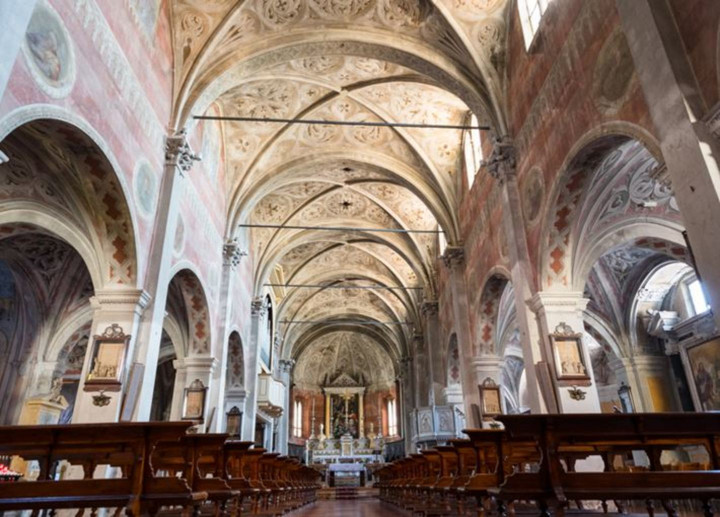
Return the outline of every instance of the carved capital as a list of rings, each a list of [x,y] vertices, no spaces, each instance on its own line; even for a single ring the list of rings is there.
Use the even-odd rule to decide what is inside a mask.
[[[291,373],[292,369],[293,369],[295,364],[295,360],[289,359],[282,359],[278,362],[280,370],[280,371],[284,373]]]
[[[498,180],[503,180],[516,173],[517,151],[515,145],[507,136],[496,140],[494,143],[492,152],[489,158],[484,161],[484,165],[492,177]]]
[[[232,239],[234,240],[229,241],[223,245],[223,253],[224,265],[234,268],[240,264],[242,258],[248,255],[247,251],[241,249],[237,243],[236,239]]]
[[[448,247],[442,257],[444,263],[447,268],[451,268],[464,265],[464,256],[465,252],[463,247],[456,246],[458,247]]]
[[[264,299],[260,298],[254,299],[251,303],[251,312],[252,316],[256,316],[263,317],[267,311],[267,307]]]
[[[186,131],[183,129],[174,135],[167,137],[165,145],[165,158],[167,164],[176,166],[183,175],[189,171],[195,161],[201,161],[200,156],[194,153],[190,147],[186,135]]]
[[[422,315],[427,318],[430,317],[437,316],[439,309],[439,303],[435,300],[430,301],[426,301],[422,303],[421,309]]]

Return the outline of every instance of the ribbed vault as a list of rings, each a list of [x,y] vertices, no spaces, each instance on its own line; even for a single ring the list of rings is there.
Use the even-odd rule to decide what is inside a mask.
[[[297,358],[300,349],[337,349],[339,340],[313,346],[331,334],[349,342],[382,348],[396,370],[416,330],[420,328],[419,307],[424,295],[432,298],[435,287],[433,265],[438,255],[438,232],[451,244],[459,244],[458,206],[462,167],[462,131],[458,129],[317,125],[223,121],[228,207],[228,239],[249,223],[256,296],[261,296],[269,283],[293,285],[274,289],[277,330],[282,339],[282,357]],[[498,134],[506,133],[499,96],[504,76],[505,0],[177,0],[172,5],[176,54],[174,122],[177,127],[193,125],[192,115],[218,113],[224,116],[385,123],[463,125],[472,111]],[[291,226],[300,228],[260,228],[256,225]]]

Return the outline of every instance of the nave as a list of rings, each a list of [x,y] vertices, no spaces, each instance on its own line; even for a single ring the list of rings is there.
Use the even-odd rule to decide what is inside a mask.
[[[0,0],[0,513],[223,516],[374,512],[417,515],[604,514],[618,512],[710,517],[717,505],[720,392],[720,134],[720,0]]]

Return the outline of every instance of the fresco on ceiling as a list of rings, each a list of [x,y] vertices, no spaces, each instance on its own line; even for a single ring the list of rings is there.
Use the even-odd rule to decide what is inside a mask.
[[[161,0],[129,0],[130,8],[134,16],[136,21],[146,37],[149,39],[153,38],[159,14],[159,11]]]
[[[141,214],[146,218],[152,216],[155,210],[155,205],[158,192],[158,182],[157,177],[148,162],[144,161],[139,164],[134,180],[134,193],[137,205]]]

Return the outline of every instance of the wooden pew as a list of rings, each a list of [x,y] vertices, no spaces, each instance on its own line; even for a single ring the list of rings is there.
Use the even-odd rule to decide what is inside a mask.
[[[206,494],[205,501],[193,502],[199,511],[200,504],[206,501],[212,503],[208,513],[218,516],[226,514],[228,505],[231,501],[239,496],[239,492],[232,489],[225,480],[224,454],[223,450],[228,434],[191,434],[183,436],[178,442],[162,442],[158,444],[152,456],[152,463],[156,478],[161,472],[166,476],[183,478],[194,493]],[[181,503],[176,502],[171,494],[167,494],[163,500],[155,499],[155,503],[159,506],[181,506]]]
[[[205,498],[205,494],[193,493],[183,479],[155,479],[150,468],[150,456],[157,443],[181,439],[191,422],[168,423],[130,423],[0,427],[0,455],[18,456],[27,461],[37,461],[40,469],[37,481],[21,481],[14,483],[0,484],[0,511],[75,508],[90,508],[94,513],[100,508],[125,508],[131,516],[152,513],[153,499],[169,492],[186,503]],[[58,465],[63,461],[82,468],[82,479],[59,479]],[[119,477],[93,478],[96,468],[104,465],[117,468]]]
[[[248,510],[250,510],[258,505],[258,500],[261,490],[257,487],[252,486],[250,481],[251,473],[251,468],[249,462],[244,457],[254,444],[252,441],[226,441],[224,445],[224,463],[226,471],[224,476],[229,486],[238,493],[238,497],[236,498],[234,511],[235,515],[241,515],[244,509],[243,505],[246,500],[250,503]]]
[[[521,499],[535,500],[543,514],[548,516],[550,508],[563,511],[570,501],[601,500],[605,506],[607,501],[620,500],[645,500],[648,512],[653,515],[653,500],[660,500],[670,515],[675,514],[669,500],[688,499],[700,500],[707,515],[713,515],[709,500],[720,497],[720,415],[692,413],[658,413],[613,415],[589,414],[502,416],[497,418],[505,425],[510,447],[514,441],[534,442],[542,459],[536,473],[520,472],[508,474],[500,487],[491,491],[500,504],[501,514],[505,502]],[[706,449],[713,470],[698,470],[668,471],[660,462],[661,452],[688,446],[700,446]],[[618,472],[613,465],[613,457],[633,451],[645,451],[649,459],[649,468]],[[573,468],[576,460],[598,455],[604,462],[604,472],[578,472]]]

